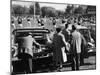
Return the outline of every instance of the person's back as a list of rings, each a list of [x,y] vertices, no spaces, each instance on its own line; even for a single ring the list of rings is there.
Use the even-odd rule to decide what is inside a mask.
[[[17,41],[18,43],[18,51],[19,55],[21,53],[26,53],[32,56],[33,56],[32,47],[33,49],[33,39],[31,35],[26,35],[28,36],[19,37]]]
[[[18,18],[18,27],[21,28],[23,27],[22,23],[22,19],[20,18]]]
[[[76,47],[77,54],[78,53],[82,52],[81,51],[81,44],[82,42],[81,35],[78,31],[74,31],[72,34],[73,39],[72,40],[72,45],[73,43]],[[75,48],[75,47],[74,46],[74,48]]]
[[[56,67],[57,65],[62,66],[63,57],[62,56],[62,50],[61,50],[63,46],[64,48],[64,43],[61,35],[59,34],[61,33],[60,30],[62,30],[58,28],[56,29],[57,33],[54,34],[53,41],[53,49],[54,47],[53,52],[54,56],[53,54],[53,59],[55,62]]]
[[[32,48],[33,40],[32,36],[28,35],[30,36],[22,37],[22,41],[24,41],[22,43],[22,47],[28,48]]]
[[[57,34],[54,34],[53,42],[54,42],[55,47],[63,47],[64,45],[62,38],[59,34],[55,33]]]
[[[66,29],[64,29],[63,28],[62,33],[64,36],[66,41],[69,42],[70,42],[71,36],[70,37],[70,32],[66,31]]]
[[[80,63],[80,59],[81,49],[82,40],[81,36],[82,38],[81,34],[76,30],[76,28],[74,24],[72,27],[72,36],[71,49],[71,56],[72,66],[72,70],[79,70]]]
[[[24,68],[26,72],[32,72],[32,66],[33,68],[32,64],[33,50],[32,51],[33,46],[33,42],[34,40],[30,34],[26,34],[25,36],[19,38],[19,44],[20,48],[19,46],[19,52],[20,52],[18,56],[18,58],[22,59],[24,61],[23,65],[26,67]]]
[[[66,42],[69,42],[70,44],[71,38],[71,34],[69,30],[69,24],[67,23],[66,22],[65,27],[62,31],[63,36],[64,35]]]

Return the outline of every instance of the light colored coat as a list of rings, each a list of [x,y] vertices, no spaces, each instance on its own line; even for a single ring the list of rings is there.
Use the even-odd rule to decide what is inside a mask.
[[[71,49],[76,50],[76,53],[81,53],[81,48],[82,40],[82,36],[79,32],[75,30],[72,34],[72,42],[73,48]],[[75,52],[75,51],[74,50],[74,52]]]
[[[25,53],[27,53],[31,55],[32,57],[33,55],[33,51],[32,50],[34,38],[33,40],[32,36],[29,36],[21,38],[23,39],[22,46],[22,48],[25,48]]]

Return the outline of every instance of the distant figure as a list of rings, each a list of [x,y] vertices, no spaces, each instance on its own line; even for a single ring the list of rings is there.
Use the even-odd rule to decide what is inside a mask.
[[[18,20],[18,24],[21,29],[23,27],[22,22],[22,20],[19,16]]]
[[[38,26],[41,26],[41,21],[42,20],[38,19],[37,18]]]
[[[28,27],[31,27],[31,22],[29,16],[27,19],[28,25]]]
[[[16,27],[13,19],[11,22],[11,30],[14,31],[12,30],[16,29]]]
[[[56,28],[57,27],[56,24],[56,19],[53,18],[52,22],[54,27]]]
[[[45,21],[41,20],[41,27],[44,28],[44,22]]]

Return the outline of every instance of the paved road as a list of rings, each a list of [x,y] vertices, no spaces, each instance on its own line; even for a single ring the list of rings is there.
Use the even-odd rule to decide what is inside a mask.
[[[95,56],[90,56],[90,57],[84,59],[84,62],[85,64],[79,67],[80,70],[93,70],[96,69],[96,57]],[[45,73],[46,72],[47,73],[47,72],[57,72],[57,70],[52,70],[52,69],[51,70],[47,66],[46,68],[43,68],[43,66],[45,66],[45,65],[40,65],[40,66],[38,65],[38,67],[39,69],[37,69],[35,73]],[[63,68],[62,69],[60,69],[61,72],[71,71],[71,67],[67,65],[67,66],[63,66]],[[18,73],[19,74],[20,72]],[[23,72],[22,73],[24,74]],[[42,66],[42,67],[41,66]],[[18,68],[19,69],[19,68]],[[51,71],[52,70],[52,71]]]
[[[90,70],[94,69],[92,70],[96,69],[96,57],[95,56],[91,56],[89,57],[84,59],[84,63],[86,63],[78,68],[81,70]],[[62,67],[64,68],[60,69],[61,72],[70,71],[71,71],[71,67],[69,66],[65,67]],[[46,72],[51,72],[50,70],[49,69],[45,69],[43,70],[38,70],[37,73]],[[53,72],[57,72],[57,70],[53,70],[52,72]]]

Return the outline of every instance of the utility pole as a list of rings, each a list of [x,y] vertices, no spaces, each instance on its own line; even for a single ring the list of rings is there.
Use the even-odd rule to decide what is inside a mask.
[[[35,1],[34,3],[34,20],[35,18]]]

